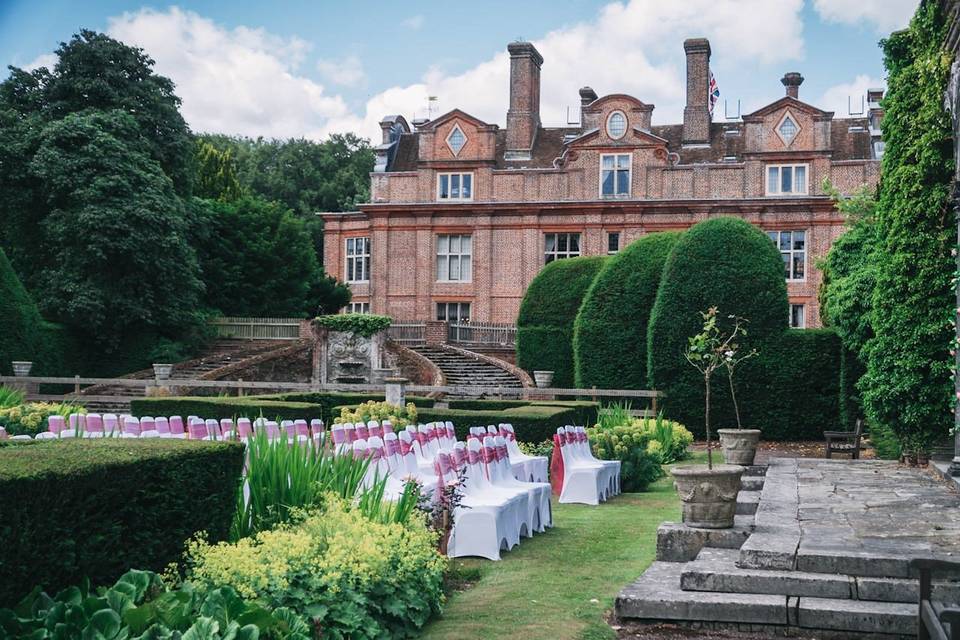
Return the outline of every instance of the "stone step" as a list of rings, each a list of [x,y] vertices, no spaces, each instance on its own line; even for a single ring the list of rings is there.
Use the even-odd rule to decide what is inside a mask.
[[[882,637],[907,637],[916,635],[916,605],[907,603],[862,601],[850,599],[784,595],[767,593],[735,593],[682,590],[680,586],[685,564],[658,561],[653,563],[639,579],[621,591],[615,602],[616,615],[620,618],[712,626],[772,630],[771,635],[830,632],[831,637],[857,638]]]
[[[764,476],[742,476],[741,481],[741,491],[761,491],[764,483]]]
[[[657,528],[657,550],[656,557],[658,561],[680,563],[693,561],[704,548],[737,550],[747,541],[754,529],[753,516],[737,515],[734,527],[727,529],[701,529],[691,528],[679,523],[665,522]]]
[[[747,491],[741,490],[737,497],[736,515],[754,515],[757,511],[760,500],[761,491]]]

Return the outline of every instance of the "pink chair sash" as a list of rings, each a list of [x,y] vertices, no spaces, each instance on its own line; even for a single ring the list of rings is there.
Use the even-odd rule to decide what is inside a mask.
[[[370,437],[370,433],[368,428],[364,425],[357,424],[355,428],[357,439],[362,439],[366,440]]]
[[[479,451],[471,450],[467,450],[467,459],[468,463],[472,465],[481,463],[481,455]]]
[[[380,460],[383,456],[383,451],[378,447],[371,447],[367,449],[368,457],[374,462]]]
[[[101,416],[97,415],[88,415],[86,419],[85,432],[92,432],[101,433],[104,431],[103,420]],[[134,433],[139,434],[140,430],[139,427]]]
[[[449,454],[442,453],[438,455],[441,470],[443,475],[447,475],[451,473],[454,469],[452,461]]]
[[[220,427],[221,433],[225,435],[230,432],[234,431],[234,424],[233,420],[228,418],[220,419]]]
[[[485,464],[491,464],[496,461],[496,452],[494,448],[485,446],[481,450],[481,455],[482,459]]]
[[[201,439],[205,438],[209,435],[207,429],[206,424],[201,422],[195,422],[189,425],[188,431],[190,439]]]
[[[154,418],[142,418],[140,422],[141,427],[141,431],[156,431],[156,424]]]
[[[347,442],[347,437],[344,429],[332,429],[333,440],[334,444],[338,445],[343,444]]]
[[[405,456],[410,453],[411,453],[412,449],[411,444],[406,442],[403,440],[399,440],[400,454],[401,456]]]
[[[508,440],[515,441],[516,441],[516,437],[514,432],[511,430],[505,429],[500,430],[505,434],[505,436]]]
[[[462,448],[455,448],[454,453],[458,467],[462,467],[467,462],[468,458],[466,451]]]
[[[242,418],[237,420],[237,429],[238,437],[243,438],[249,438],[252,433],[252,429],[251,420],[244,418]]]
[[[381,427],[383,431],[384,434],[389,433],[394,433],[394,430],[392,424],[388,422],[384,422]]]
[[[309,436],[310,434],[308,425],[306,421],[301,419],[294,422],[295,429],[295,433],[299,436]]]
[[[382,437],[383,431],[381,426],[373,426],[369,428],[370,436]]]
[[[500,445],[496,448],[500,460],[509,460],[509,456],[508,451],[506,445]]]
[[[155,420],[155,426],[158,433],[163,434],[170,434],[170,428],[168,419],[164,417],[157,417]],[[105,421],[105,427],[106,425],[106,419]]]
[[[352,444],[356,440],[358,439],[355,428],[351,427],[344,427],[344,432],[346,437],[346,441]]]
[[[385,440],[385,447],[387,456],[392,456],[396,455],[401,448],[397,439],[390,438]]]
[[[184,434],[184,425],[182,417],[178,416],[172,416],[169,418],[170,432],[175,435]]]
[[[59,434],[65,427],[65,420],[63,416],[56,415],[48,416],[48,430],[52,433]]]
[[[572,433],[568,431],[566,432],[565,433],[564,438],[567,444],[573,444],[577,441],[573,433]]]
[[[128,418],[124,420],[123,429],[123,433],[125,433],[139,436],[141,432],[140,422],[135,418]],[[88,424],[95,421],[88,420]]]

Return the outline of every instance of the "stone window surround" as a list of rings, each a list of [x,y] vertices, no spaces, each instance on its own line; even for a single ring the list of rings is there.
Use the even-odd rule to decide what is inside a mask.
[[[459,154],[463,149],[468,141],[468,139],[459,124],[456,122],[448,134],[445,140],[446,145],[455,156],[459,156]],[[461,142],[458,148],[453,141],[455,134],[459,134]]]
[[[368,283],[370,280],[370,274],[372,254],[370,236],[351,236],[344,238],[344,276],[345,282],[352,283]],[[357,274],[358,266],[363,278],[350,278],[351,269],[350,268],[351,262],[354,266],[353,273]],[[364,250],[357,252],[356,245],[358,240],[364,241]],[[355,248],[352,252],[349,248],[352,240]]]
[[[620,140],[625,136],[629,128],[629,122],[625,113],[621,110],[617,109],[610,112],[607,116],[605,123],[605,130],[608,136],[609,137],[614,140]],[[618,135],[614,135],[611,129],[611,121],[615,115],[619,115],[623,120],[623,131]]]
[[[788,110],[787,110],[780,119],[774,129],[775,132],[785,146],[790,147],[801,131],[801,127],[797,118]],[[781,129],[788,118],[793,125],[794,129],[793,134],[789,139],[784,136]]]
[[[475,173],[472,171],[442,171],[436,173],[436,200],[444,202],[472,202],[476,187],[475,180]],[[441,181],[443,176],[447,176],[449,181],[449,176],[460,176],[461,185],[460,188],[460,196],[455,198],[449,196],[445,197],[441,197]],[[463,180],[463,176],[470,176],[470,197],[462,197],[463,189],[462,184]]]
[[[763,178],[765,195],[769,197],[790,197],[805,196],[809,195],[810,175],[810,165],[807,161],[797,163],[769,163],[764,165],[764,171]],[[796,179],[795,175],[792,176],[791,185],[794,190],[787,192],[783,192],[779,191],[779,187],[782,183],[781,173],[785,168],[789,168],[793,172],[800,167],[804,167],[804,191],[795,191]],[[775,193],[770,191],[770,186],[769,173],[771,168],[778,169],[778,189]]]
[[[632,191],[632,168],[633,154],[629,152],[616,152],[612,153],[599,153],[598,190],[598,194],[601,199],[608,199],[629,198]],[[604,170],[603,162],[605,157],[614,157],[614,169],[605,169],[608,171],[614,171],[614,194],[603,194],[603,185]],[[617,158],[623,156],[627,157],[627,193],[616,193],[617,184],[616,181],[616,172],[623,169],[617,168]]]
[[[436,237],[435,249],[436,255],[436,281],[440,283],[472,283],[472,234],[466,233],[438,233]],[[460,277],[455,279],[449,278],[449,264],[455,259],[457,260]],[[447,278],[440,278],[440,265],[445,259],[447,263]],[[455,253],[449,249],[451,238],[458,238],[458,249]],[[447,251],[441,251],[440,243],[440,238],[447,238]],[[464,238],[469,243],[469,247],[464,251]],[[466,258],[467,268],[464,270],[464,258]]]

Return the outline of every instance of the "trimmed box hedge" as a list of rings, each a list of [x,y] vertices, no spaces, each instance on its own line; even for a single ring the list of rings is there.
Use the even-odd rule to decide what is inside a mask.
[[[386,396],[382,393],[360,393],[344,392],[340,393],[318,392],[296,392],[258,396],[264,399],[275,399],[287,402],[303,402],[320,405],[322,409],[322,418],[327,422],[331,416],[331,412],[334,407],[350,404],[359,404],[369,401],[384,401]],[[412,403],[418,407],[432,407],[435,401],[431,398],[415,396],[407,396],[406,403]]]
[[[131,567],[160,571],[181,557],[186,539],[203,530],[211,541],[226,539],[236,506],[236,490],[242,470],[244,447],[238,443],[177,440],[72,439],[0,448],[0,606],[12,606],[38,584],[51,594],[88,577],[93,585],[111,584]]]
[[[264,399],[256,396],[238,397],[187,397],[168,397],[138,398],[131,401],[131,414],[139,416],[171,416],[178,415],[184,417],[195,415],[205,419],[238,418],[243,417],[255,419],[261,416],[270,419],[309,420],[322,417],[322,404],[305,402],[288,402],[277,400]]]

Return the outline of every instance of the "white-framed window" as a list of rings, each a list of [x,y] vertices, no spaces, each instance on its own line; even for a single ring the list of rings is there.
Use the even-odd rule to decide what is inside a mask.
[[[473,194],[473,172],[439,173],[437,177],[437,199],[443,201],[467,201],[472,200]]]
[[[369,314],[370,312],[370,302],[357,302],[351,301],[344,310],[344,313]]]
[[[805,328],[805,304],[796,304],[790,303],[790,314],[789,323],[790,327],[801,329]]]
[[[545,256],[544,263],[547,264],[555,260],[581,256],[581,235],[578,231],[571,233],[544,233],[544,246]]]
[[[808,191],[808,164],[798,164],[796,165],[766,165],[766,195],[806,195]]]
[[[620,249],[620,232],[608,232],[607,237],[607,255],[614,255],[618,253]]]
[[[630,195],[631,173],[631,154],[600,154],[600,197],[626,197]]]
[[[800,230],[791,231],[767,231],[768,235],[778,248],[783,259],[785,270],[785,279],[790,280],[805,280],[806,252],[806,231]]]
[[[437,320],[450,322],[454,323],[460,321],[465,322],[469,322],[470,318],[470,310],[471,304],[468,302],[436,302]]]
[[[442,282],[470,282],[472,278],[472,235],[451,234],[453,235],[437,235],[436,280]]]
[[[353,283],[368,282],[370,278],[370,239],[366,237],[346,238],[346,249],[345,253],[346,259],[345,271],[346,275],[346,282]]]
[[[624,113],[620,111],[613,111],[608,116],[606,124],[606,128],[608,136],[613,139],[620,139],[625,135],[627,128],[627,119]]]

